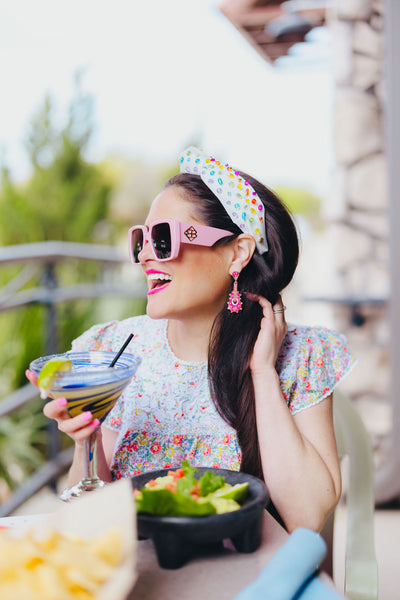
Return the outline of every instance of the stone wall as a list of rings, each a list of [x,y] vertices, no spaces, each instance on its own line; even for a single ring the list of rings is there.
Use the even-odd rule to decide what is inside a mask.
[[[384,460],[385,444],[390,432],[391,422],[390,405],[388,400],[390,375],[388,350],[389,336],[387,301],[390,291],[388,223],[387,169],[384,142],[384,128],[383,115],[385,99],[383,30],[384,0],[336,0],[335,6],[329,11],[328,22],[332,34],[335,87],[334,116],[334,143],[335,161],[331,194],[324,209],[336,255],[336,296],[353,302],[359,299],[358,326],[350,323],[351,307],[333,303],[335,329],[346,332],[352,349],[359,359],[359,365],[344,383],[344,387],[356,403],[372,437],[377,464]]]

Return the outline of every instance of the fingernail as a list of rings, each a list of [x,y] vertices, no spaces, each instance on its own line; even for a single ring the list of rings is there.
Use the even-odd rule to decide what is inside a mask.
[[[83,413],[83,419],[86,421],[91,421],[93,417],[91,412],[90,411],[86,411],[88,412]]]
[[[64,407],[67,406],[68,402],[66,398],[59,398],[57,401],[57,405],[60,407]]]
[[[99,418],[98,420],[97,418],[93,420],[91,424],[94,427],[98,427],[100,424]]]

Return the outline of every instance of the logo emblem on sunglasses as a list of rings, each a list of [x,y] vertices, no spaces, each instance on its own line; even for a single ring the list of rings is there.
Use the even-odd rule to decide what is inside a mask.
[[[191,242],[197,238],[197,232],[193,226],[190,226],[186,231],[185,229],[184,233],[190,242]]]

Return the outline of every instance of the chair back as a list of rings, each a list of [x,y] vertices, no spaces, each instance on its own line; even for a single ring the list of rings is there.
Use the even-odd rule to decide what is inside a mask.
[[[369,437],[360,415],[349,399],[337,389],[334,393],[334,423],[338,452],[341,459],[348,456],[348,479],[343,486],[347,509],[347,521],[345,559],[345,596],[351,600],[378,600],[378,570],[375,552],[374,529],[374,511],[375,507],[374,490],[374,468],[372,448]],[[328,519],[321,533],[328,545],[329,551],[327,558],[322,568],[332,575],[332,551],[334,532],[334,513]]]

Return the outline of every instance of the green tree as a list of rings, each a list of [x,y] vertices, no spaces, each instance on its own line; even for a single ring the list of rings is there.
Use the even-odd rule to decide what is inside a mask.
[[[24,186],[16,186],[11,180],[8,170],[3,166],[1,184],[0,205],[3,218],[0,224],[0,241],[5,245],[50,240],[85,242],[95,242],[95,225],[106,217],[108,200],[112,185],[103,175],[99,166],[88,163],[83,156],[92,132],[91,116],[92,106],[91,97],[82,93],[78,79],[75,96],[71,102],[67,122],[59,131],[55,125],[54,106],[50,97],[46,98],[43,105],[32,120],[26,142],[26,146],[32,167],[32,176]]]
[[[112,242],[112,228],[98,225],[106,223],[109,200],[114,183],[99,165],[89,163],[84,156],[93,131],[93,102],[91,97],[83,92],[81,75],[76,75],[75,90],[63,125],[57,121],[54,102],[48,96],[32,119],[25,144],[32,170],[31,176],[23,185],[14,183],[6,166],[2,165],[0,175],[0,242],[3,246],[52,240],[81,242]],[[0,397],[26,383],[25,370],[32,359],[44,353],[44,333],[46,314],[43,306],[31,306],[0,313],[0,365]],[[21,482],[26,475],[36,468],[44,458],[45,442],[44,429],[47,421],[42,414],[42,401],[33,402],[2,422],[0,430],[0,478],[11,488]],[[63,351],[69,347],[71,341],[88,326],[93,310],[92,302],[79,301],[72,304],[57,305],[58,350]],[[17,276],[24,281],[19,289],[37,287],[41,282],[40,268],[34,266],[18,265],[0,270],[0,287],[13,294],[13,279]],[[98,268],[92,263],[75,263],[68,261],[58,265],[56,275],[61,285],[97,280]],[[101,241],[96,235],[100,229],[102,233]]]
[[[318,225],[320,219],[321,203],[321,199],[307,189],[289,187],[281,185],[275,188],[278,195],[283,201],[289,210],[294,214],[300,215],[309,220],[312,225]]]
[[[98,242],[97,233],[101,228],[103,242],[112,242],[112,228],[98,226],[106,223],[108,204],[113,183],[99,165],[90,163],[83,157],[93,131],[93,102],[91,96],[83,92],[81,76],[77,74],[75,81],[75,90],[64,124],[58,124],[53,100],[48,96],[32,119],[25,144],[32,168],[32,174],[26,184],[18,185],[13,182],[8,169],[3,165],[1,172],[0,205],[0,241],[2,245],[21,244],[51,240],[91,243]],[[29,361],[43,352],[43,330],[44,310],[36,305],[25,309],[0,314],[0,325],[4,342],[0,350],[2,361],[12,388],[17,387],[26,382],[24,372]],[[92,308],[88,302],[75,302],[72,306],[61,305],[57,306],[60,352],[69,347],[71,340],[84,330]],[[64,284],[92,281],[97,278],[99,268],[90,263],[67,263],[58,265],[57,278]],[[4,286],[22,269],[18,266],[5,269],[0,273],[0,284]],[[33,273],[24,287],[36,287],[40,282],[38,274]]]

